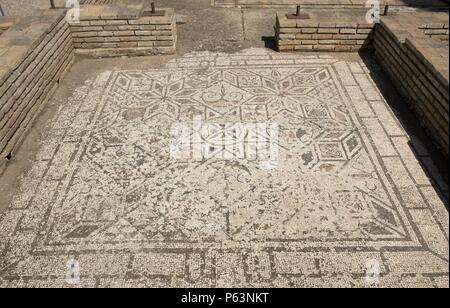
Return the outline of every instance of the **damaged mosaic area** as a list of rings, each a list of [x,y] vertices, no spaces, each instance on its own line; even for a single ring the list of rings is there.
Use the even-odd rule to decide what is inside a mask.
[[[362,62],[345,62],[329,56],[282,55],[259,49],[252,49],[237,54],[193,53],[171,62],[161,69],[107,71],[78,89],[57,114],[45,136],[41,149],[9,208],[0,217],[0,286],[67,286],[182,287],[195,286],[218,287],[261,286],[277,287],[336,286],[367,286],[367,264],[375,262],[380,266],[380,277],[375,286],[448,286],[448,215],[445,205],[408,146],[409,138],[400,126],[370,77],[369,71]],[[170,155],[174,124],[191,122],[198,116],[205,123],[212,123],[225,128],[202,139],[209,154],[207,159],[176,159]],[[275,123],[280,127],[277,140],[278,160],[274,168],[261,168],[259,162],[265,159],[267,143],[255,144],[245,136],[237,137],[228,131],[225,123]],[[217,135],[240,139],[239,156],[217,141]],[[79,269],[79,281],[71,285],[66,278],[74,259]]]

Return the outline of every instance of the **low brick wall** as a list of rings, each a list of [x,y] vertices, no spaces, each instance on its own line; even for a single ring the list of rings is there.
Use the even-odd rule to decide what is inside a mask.
[[[285,14],[278,13],[276,20],[276,37],[277,47],[280,52],[307,51],[328,51],[326,52],[373,50],[378,61],[390,77],[400,92],[406,99],[420,120],[422,125],[447,157],[449,153],[449,106],[448,35],[448,24],[444,20],[449,17],[443,14],[433,15],[423,12],[408,22],[401,22],[397,16],[383,16],[380,24],[367,24],[365,20],[350,19],[339,17],[336,22],[320,22],[324,20],[333,20],[333,13],[321,14],[310,11],[310,19],[288,19]],[[432,17],[436,17],[433,23],[428,22]],[[414,25],[418,20],[426,23]]]
[[[426,36],[434,38],[437,38],[444,41],[449,41],[449,24],[441,23],[434,23],[432,24],[425,24],[420,26],[419,29],[423,30],[423,32]]]
[[[422,125],[447,157],[449,153],[449,97],[448,46],[438,40],[420,35],[415,35],[396,28],[395,24],[389,25],[382,21],[377,27],[374,42],[376,58],[390,77],[400,92],[405,97],[420,120]]]
[[[296,5],[300,5],[305,8],[315,8],[319,7],[325,9],[366,9],[367,5],[367,0],[210,0],[212,6],[221,7],[239,7],[243,8],[264,7],[293,7]],[[438,1],[414,0],[416,1],[394,0],[379,0],[380,10],[383,11],[386,3],[392,7],[410,5],[420,7],[425,7],[444,10],[449,8],[444,2],[444,1],[448,3],[448,0]]]
[[[61,11],[45,11],[39,16],[20,18],[5,32],[0,37],[0,171],[8,159],[15,151],[49,96],[51,96],[60,81],[71,66],[74,59],[74,51],[69,27]]]
[[[77,54],[88,54],[96,57],[149,55],[160,54],[175,54],[177,37],[176,32],[176,21],[173,9],[159,9],[165,11],[165,16],[142,17],[146,7],[138,8],[132,7],[131,10],[115,9],[114,5],[92,5],[81,8],[81,21],[78,23],[70,23],[74,45]],[[143,6],[145,1],[141,1]]]
[[[113,4],[117,3],[117,0],[84,0],[84,2],[80,2],[80,3],[85,4]]]
[[[145,17],[148,3],[144,0],[92,0],[88,3],[102,3],[106,5],[82,5],[80,23],[68,23],[65,9],[40,11],[38,16],[32,16],[0,19],[0,163],[0,174],[8,160],[12,157],[46,101],[51,95],[74,61],[75,53],[89,54],[95,56],[148,55],[174,53],[176,44],[176,23],[173,9],[161,9],[166,11],[164,16]]]
[[[372,48],[372,44],[374,24],[368,24],[363,20],[350,19],[346,20],[340,19],[338,23],[330,22],[321,22],[315,19],[288,19],[285,14],[277,13],[276,22],[276,39],[277,47],[280,52],[305,51],[328,51],[332,52],[343,51],[354,51],[367,50]]]

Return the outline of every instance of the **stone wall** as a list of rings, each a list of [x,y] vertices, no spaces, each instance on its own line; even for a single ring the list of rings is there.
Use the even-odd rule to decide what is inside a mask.
[[[438,40],[426,37],[417,33],[411,33],[399,28],[398,24],[382,21],[376,30],[374,42],[376,58],[393,81],[397,88],[406,99],[420,120],[422,125],[447,157],[449,153],[449,96],[448,45]]]
[[[345,9],[366,8],[367,4],[367,0],[292,0],[211,0],[211,5],[218,7],[240,7],[244,8],[261,7],[292,7],[296,5],[300,5],[305,8],[316,8],[318,7],[328,9],[347,8]],[[442,0],[379,0],[381,11],[384,9],[385,4],[388,4],[392,7],[404,6],[407,5],[415,7],[424,7],[436,9],[448,9],[448,6]],[[447,2],[447,0],[443,0]]]
[[[173,9],[158,9],[166,11],[164,16],[155,16],[147,17],[143,16],[145,11],[145,1],[141,1],[135,6],[130,6],[125,9],[109,5],[94,5],[86,6],[81,9],[81,21],[78,23],[70,23],[74,45],[77,53],[101,57],[127,55],[131,56],[138,55],[171,54],[175,53],[177,40],[176,29],[176,22]]]
[[[419,29],[423,30],[424,34],[429,37],[437,38],[444,41],[449,41],[449,24],[441,23],[434,23],[430,24],[425,24],[420,26]]]
[[[176,23],[173,9],[164,9],[166,13],[162,16],[145,17],[147,1],[141,0],[128,0],[117,5],[87,5],[81,7],[81,21],[77,23],[68,23],[65,10],[60,9],[41,11],[35,16],[0,19],[0,151],[0,173],[7,162],[13,155],[46,101],[51,95],[74,61],[75,52],[97,56],[141,55],[174,53],[176,44]],[[110,3],[114,0],[97,0],[103,3]]]
[[[61,11],[51,10],[53,11],[43,11],[40,16],[31,16],[17,20],[9,29],[0,36],[0,170],[15,151],[48,97],[51,96],[60,81],[71,66],[74,59],[74,50],[69,27]]]
[[[374,24],[367,24],[365,20],[351,19],[339,19],[339,22],[322,22],[315,18],[307,19],[288,19],[284,13],[277,13],[276,22],[276,40],[278,50],[282,52],[301,51],[357,51],[371,49],[372,45],[373,32]]]
[[[117,0],[84,0],[84,2],[80,2],[80,3],[85,4],[97,4],[95,5],[102,4],[113,4],[117,3]]]
[[[395,15],[383,16],[381,23],[377,25],[368,24],[357,17],[350,19],[343,16],[333,18],[332,12],[330,16],[323,13],[318,14],[313,11],[309,11],[310,19],[288,19],[285,13],[278,13],[276,20],[276,37],[277,47],[280,52],[305,51],[325,51],[329,52],[346,51],[374,50],[377,59],[393,81],[401,93],[405,97],[425,128],[441,150],[448,158],[449,150],[449,109],[448,32],[448,23],[442,22],[447,19],[449,15],[441,14],[419,13],[412,19],[405,18],[401,20]],[[433,23],[425,22],[433,19]],[[337,22],[327,22],[333,19]],[[416,24],[419,20],[422,24]]]

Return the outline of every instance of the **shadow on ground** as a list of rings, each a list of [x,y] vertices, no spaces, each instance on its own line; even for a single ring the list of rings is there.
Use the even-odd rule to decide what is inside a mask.
[[[419,125],[420,121],[409,107],[406,99],[401,96],[387,75],[376,61],[371,53],[360,53],[361,58],[369,69],[372,79],[392,110],[398,120],[411,139],[409,145],[425,172],[432,181],[434,187],[440,194],[441,199],[448,209],[448,192],[449,174],[448,161],[438,149],[431,139],[426,133],[424,128]]]

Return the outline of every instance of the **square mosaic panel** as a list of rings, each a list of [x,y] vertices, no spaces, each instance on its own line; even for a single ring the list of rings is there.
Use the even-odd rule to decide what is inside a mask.
[[[164,69],[107,71],[77,90],[56,116],[31,171],[24,180],[23,191],[17,195],[2,220],[4,253],[2,260],[4,277],[13,283],[38,274],[21,271],[19,266],[38,256],[60,256],[57,262],[64,263],[69,256],[115,254],[134,260],[131,269],[124,266],[115,277],[127,281],[130,271],[139,276],[164,275],[163,285],[173,285],[175,281],[196,281],[200,284],[223,286],[253,285],[257,282],[274,286],[299,285],[297,271],[303,252],[311,253],[314,267],[326,258],[322,253],[354,252],[357,264],[366,262],[367,256],[358,256],[358,252],[431,250],[439,266],[433,273],[439,277],[449,277],[440,265],[448,263],[448,245],[441,239],[449,236],[441,232],[434,237],[434,245],[426,245],[408,204],[386,170],[384,148],[379,146],[385,133],[381,125],[369,125],[375,117],[361,118],[361,106],[354,106],[355,86],[368,80],[366,74],[353,74],[346,63],[329,57],[282,56],[261,51],[232,55],[202,53],[188,56],[169,63]],[[215,129],[200,136],[201,143],[209,154],[207,158],[194,157],[190,145],[182,159],[171,156],[174,125],[193,126],[195,117]],[[240,135],[232,128],[239,124],[254,127],[261,123],[277,125],[277,162],[274,168],[261,168],[261,161],[267,158],[259,143],[252,140],[250,129]],[[221,273],[221,264],[228,262],[242,271],[230,277]],[[228,147],[220,142],[226,139],[239,146],[239,151],[227,151]],[[300,271],[300,275],[318,277],[314,269]],[[327,275],[337,274],[332,267],[321,272]],[[152,267],[148,275],[142,267]],[[268,131],[255,131],[253,137]],[[138,263],[139,257],[151,260]],[[13,224],[13,232],[6,227]]]

